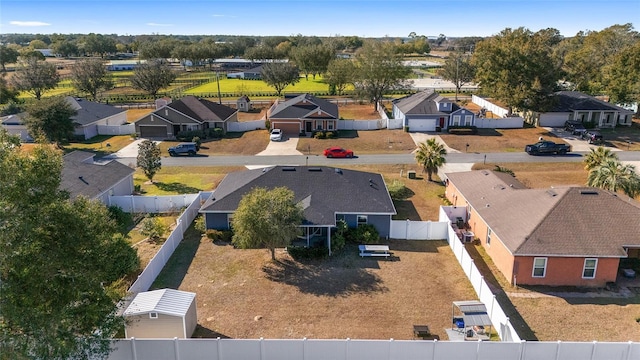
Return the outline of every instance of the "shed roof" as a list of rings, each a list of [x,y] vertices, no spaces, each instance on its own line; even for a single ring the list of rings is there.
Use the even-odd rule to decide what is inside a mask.
[[[156,290],[138,293],[123,314],[127,316],[143,314],[154,312],[168,315],[184,317],[189,309],[195,298],[195,293],[171,289]]]

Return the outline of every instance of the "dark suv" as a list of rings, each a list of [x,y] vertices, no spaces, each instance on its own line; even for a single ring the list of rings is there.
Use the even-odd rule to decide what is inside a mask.
[[[190,156],[195,156],[198,150],[197,147],[196,143],[190,142],[188,143],[181,143],[173,147],[170,147],[168,150],[170,156],[175,156],[179,155],[186,154]]]
[[[598,131],[590,130],[588,131],[587,131],[582,134],[582,138],[587,140],[589,144],[601,144],[605,141],[603,141],[603,137]]]
[[[586,130],[586,129],[582,122],[575,120],[569,120],[565,122],[565,131],[571,132],[572,135],[583,135]]]

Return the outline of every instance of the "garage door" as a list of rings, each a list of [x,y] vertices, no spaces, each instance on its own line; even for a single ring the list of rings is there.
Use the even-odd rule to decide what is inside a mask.
[[[165,126],[142,126],[142,125],[138,128],[140,128],[140,136],[144,138],[153,138],[157,137],[162,138],[167,138],[167,127]]]
[[[275,122],[270,126],[273,128],[277,128],[282,130],[284,134],[296,136],[300,134],[300,128],[299,123],[289,123]]]
[[[434,119],[411,119],[408,121],[409,131],[414,132],[418,132],[435,131],[436,129],[436,120]]]
[[[539,126],[544,127],[542,126],[549,127],[563,127],[565,122],[569,119],[569,114],[565,113],[545,113],[540,115],[539,122]]]

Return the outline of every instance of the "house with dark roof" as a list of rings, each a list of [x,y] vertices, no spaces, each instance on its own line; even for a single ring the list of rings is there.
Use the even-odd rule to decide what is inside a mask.
[[[139,119],[135,122],[135,126],[137,135],[144,138],[153,138],[170,139],[175,138],[178,133],[183,131],[204,130],[216,128],[221,128],[226,134],[228,122],[237,122],[237,110],[227,106],[191,96],[187,96],[179,100],[167,103],[163,101],[163,105],[155,111]]]
[[[281,99],[276,100],[267,112],[267,117],[270,122],[272,128],[277,128],[282,130],[285,134],[294,135],[310,135],[312,132],[320,130],[337,130],[337,122],[339,118],[338,109],[337,105],[329,101],[314,96],[309,94],[302,94],[282,101]]]
[[[436,131],[438,128],[443,130],[447,129],[451,126],[475,126],[475,114],[471,111],[456,104],[449,99],[440,95],[432,90],[426,90],[405,97],[393,100],[393,117],[396,119],[402,119],[403,128],[407,128],[411,131],[417,132],[428,131]]]
[[[76,115],[72,116],[71,119],[74,126],[74,135],[79,138],[90,139],[98,135],[98,126],[102,125],[115,126],[124,125],[127,121],[126,110],[109,105],[69,96],[64,99],[76,111]],[[27,113],[12,115],[2,118],[2,125],[8,132],[16,135],[20,135],[23,141],[31,141],[33,140],[28,131],[24,122]]]
[[[327,246],[330,250],[331,230],[335,228],[338,220],[344,220],[351,228],[363,224],[372,224],[379,232],[381,237],[389,236],[391,220],[396,211],[381,174],[321,166],[317,167],[301,166],[275,166],[275,167],[234,172],[227,175],[202,206],[199,212],[204,215],[207,229],[225,230],[230,228],[231,221],[241,199],[254,188],[272,189],[278,187],[286,187],[294,193],[295,202],[301,205],[305,214],[301,227],[307,240],[311,237],[326,239]]]
[[[615,282],[620,269],[620,260],[624,258],[640,258],[640,204],[632,199],[600,189],[574,186],[553,187],[548,189],[529,189],[508,173],[482,170],[446,174],[446,196],[453,206],[466,208],[466,217],[464,221],[484,248],[497,267],[511,284],[602,287],[608,282]]]
[[[69,192],[71,199],[80,196],[84,196],[90,199],[96,199],[109,206],[109,196],[131,195],[134,191],[133,178],[133,174],[136,170],[114,160],[103,162],[98,162],[94,161],[94,154],[89,152],[79,151],[74,151],[63,156],[63,165],[61,183],[61,188]]]
[[[526,121],[536,126],[551,127],[563,127],[566,121],[571,120],[575,120],[602,128],[612,128],[618,125],[623,126],[632,126],[633,111],[625,109],[614,104],[609,103],[583,93],[575,91],[559,91],[552,95],[553,101],[549,110],[542,112],[525,112],[522,114]]]

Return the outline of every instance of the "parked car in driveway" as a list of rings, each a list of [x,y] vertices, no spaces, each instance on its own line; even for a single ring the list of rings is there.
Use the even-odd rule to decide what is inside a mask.
[[[582,138],[586,140],[590,144],[601,144],[604,142],[603,137],[600,132],[593,130],[588,130],[582,134]]]
[[[565,122],[565,131],[569,132],[573,135],[582,135],[586,130],[586,129],[583,123],[579,121],[575,120],[569,120]]]
[[[327,157],[328,158],[352,158],[354,155],[353,151],[339,147],[332,147],[328,148],[323,151],[323,155]]]
[[[182,155],[195,156],[198,150],[198,147],[196,143],[192,142],[187,142],[189,143],[181,143],[168,149],[169,155],[172,156]]]
[[[271,130],[270,135],[270,140],[273,141],[281,141],[282,139],[282,133],[281,129],[275,129],[275,128]]]

